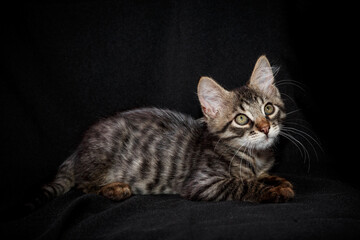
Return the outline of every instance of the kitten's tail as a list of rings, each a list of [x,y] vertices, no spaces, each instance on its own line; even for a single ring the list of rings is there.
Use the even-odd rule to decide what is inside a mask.
[[[40,193],[36,199],[32,202],[25,205],[28,211],[31,211],[38,208],[53,199],[64,194],[70,190],[75,184],[74,167],[74,163],[77,156],[77,152],[76,151],[62,163],[59,168],[55,178],[53,181],[43,186]]]

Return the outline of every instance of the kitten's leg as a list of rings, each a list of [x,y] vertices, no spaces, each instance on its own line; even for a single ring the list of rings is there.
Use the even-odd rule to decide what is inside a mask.
[[[98,192],[99,195],[102,195],[112,200],[117,201],[125,199],[131,196],[131,189],[129,185],[124,183],[119,182],[115,182],[106,185],[101,188]]]
[[[286,202],[292,199],[294,196],[293,188],[280,186],[270,186],[259,181],[255,180],[244,180],[237,178],[214,178],[204,182],[199,181],[190,183],[184,190],[181,195],[187,198],[194,200],[216,201],[227,200],[239,200],[253,202],[271,202],[275,203]]]

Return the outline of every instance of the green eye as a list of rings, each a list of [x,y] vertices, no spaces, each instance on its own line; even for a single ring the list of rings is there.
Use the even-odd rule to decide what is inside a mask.
[[[273,105],[270,103],[266,104],[266,106],[264,107],[264,111],[266,115],[270,115],[270,114],[274,113],[275,109]]]
[[[235,120],[237,124],[241,125],[245,125],[249,122],[249,118],[247,116],[243,114],[240,114],[236,116]]]

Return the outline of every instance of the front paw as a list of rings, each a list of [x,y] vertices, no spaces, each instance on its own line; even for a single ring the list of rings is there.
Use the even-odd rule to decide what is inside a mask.
[[[292,188],[292,186],[290,183],[291,187],[284,187],[280,185],[279,186],[271,187],[267,188],[261,195],[260,198],[260,202],[263,203],[280,203],[287,202],[294,198],[295,193],[294,192]]]
[[[292,184],[287,180],[285,178],[277,177],[281,180],[277,183],[279,183],[278,187],[279,186],[283,188],[289,188],[293,189],[294,188]]]
[[[289,188],[293,189],[293,185],[288,181],[284,178],[276,176],[267,175],[259,179],[259,181],[267,185],[274,186],[279,186],[283,188]]]

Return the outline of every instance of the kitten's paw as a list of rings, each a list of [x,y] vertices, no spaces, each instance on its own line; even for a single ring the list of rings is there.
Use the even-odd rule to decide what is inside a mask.
[[[102,195],[114,201],[119,201],[127,198],[131,196],[131,189],[129,185],[124,183],[116,182],[115,183],[111,183],[102,187],[98,192],[99,195]]]
[[[293,189],[293,185],[287,180],[284,178],[276,176],[267,175],[259,179],[259,181],[264,183],[265,184],[273,186],[279,186],[283,188],[289,188]]]
[[[289,188],[293,189],[294,188],[292,184],[288,181],[286,179],[282,179],[285,180],[281,182],[279,186],[283,188]]]
[[[260,202],[265,203],[280,203],[287,202],[294,198],[295,194],[292,188],[293,187],[284,187],[280,185],[281,186],[271,187],[264,191],[260,198]]]

